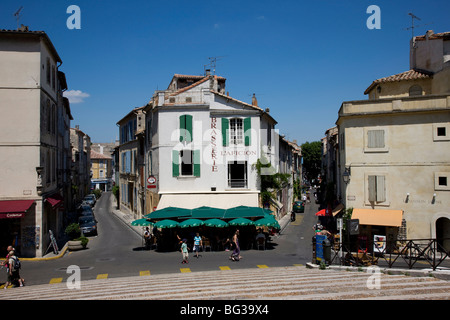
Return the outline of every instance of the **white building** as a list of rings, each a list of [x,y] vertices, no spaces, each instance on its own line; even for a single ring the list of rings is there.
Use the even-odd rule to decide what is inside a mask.
[[[225,209],[242,205],[256,207],[260,206],[259,195],[260,190],[258,174],[255,165],[258,159],[265,159],[275,165],[278,160],[278,140],[273,129],[277,123],[270,115],[268,109],[264,110],[258,106],[255,97],[252,104],[240,101],[225,94],[225,78],[207,74],[203,76],[174,75],[166,91],[157,91],[143,112],[146,116],[145,151],[146,177],[155,178],[147,186],[146,200],[148,212],[169,207],[195,208],[205,206]]]

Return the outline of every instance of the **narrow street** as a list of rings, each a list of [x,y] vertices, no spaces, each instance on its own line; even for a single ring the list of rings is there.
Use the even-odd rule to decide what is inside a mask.
[[[201,257],[196,260],[190,252],[190,263],[186,266],[180,264],[181,259],[180,252],[160,252],[153,250],[142,250],[142,238],[115,215],[112,212],[110,197],[113,197],[111,193],[105,192],[99,199],[94,209],[98,224],[98,236],[89,237],[88,249],[80,251],[68,252],[62,258],[46,261],[23,261],[22,275],[25,279],[28,286],[52,283],[64,282],[71,275],[66,273],[67,267],[73,265],[80,267],[82,281],[103,278],[113,278],[130,276],[180,273],[182,267],[188,268],[190,272],[211,271],[225,269],[235,269],[269,267],[281,267],[299,265],[304,265],[311,260],[311,248],[312,226],[316,221],[314,214],[317,210],[317,204],[306,204],[305,213],[298,213],[295,222],[291,222],[282,230],[281,234],[273,237],[272,246],[264,250],[251,249],[242,251],[243,260],[234,263],[228,259],[231,252],[222,251],[214,252],[202,252]]]

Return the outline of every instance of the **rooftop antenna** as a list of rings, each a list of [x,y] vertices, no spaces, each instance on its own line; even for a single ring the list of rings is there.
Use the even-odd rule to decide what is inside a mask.
[[[405,29],[407,30],[411,30],[412,34],[413,44],[415,48],[414,32],[414,29],[418,27],[426,26],[431,24],[431,23],[420,25],[415,25],[414,23],[414,19],[421,21],[421,19],[412,13],[411,12],[407,14],[411,16],[412,23],[411,21],[411,27]]]
[[[212,68],[212,74],[215,75],[216,73],[216,65],[218,60],[220,60],[226,56],[221,56],[217,57],[208,57],[210,63],[204,66],[205,68],[205,74],[208,66]]]
[[[414,19],[416,19],[420,21],[421,21],[421,19],[413,14],[413,13],[412,14],[411,12],[407,14],[410,15],[412,20],[412,24],[411,27],[410,27],[405,30],[410,30],[411,28],[412,32],[412,38],[414,38],[414,28],[419,27],[414,25]]]
[[[19,29],[19,25],[20,15],[23,8],[23,6],[21,6],[14,14],[15,18],[16,16],[17,25],[17,29]]]

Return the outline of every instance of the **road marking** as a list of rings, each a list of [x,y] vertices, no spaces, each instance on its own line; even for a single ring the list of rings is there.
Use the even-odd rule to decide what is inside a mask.
[[[257,265],[258,268],[262,268],[262,269],[266,268],[270,268],[266,265]]]
[[[187,273],[191,272],[190,268],[180,268],[181,273]]]
[[[62,282],[63,278],[52,278],[49,283],[49,284],[53,284],[60,283]]]
[[[296,216],[296,218],[295,222],[292,222],[291,225],[297,226],[301,224],[303,219],[303,216]]]
[[[150,271],[148,270],[146,271],[140,271],[140,276],[150,276]]]
[[[305,265],[301,264],[293,264],[293,266],[297,266],[301,267]]]
[[[220,270],[230,270],[232,269],[228,266],[220,266],[220,268],[219,266]]]
[[[98,274],[96,279],[107,279],[108,278],[108,274]]]

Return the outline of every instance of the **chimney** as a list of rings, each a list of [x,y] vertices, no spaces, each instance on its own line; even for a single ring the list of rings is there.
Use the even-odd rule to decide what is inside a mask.
[[[206,69],[205,72],[205,76],[210,76],[211,74],[211,70],[210,69]]]
[[[258,107],[258,103],[255,95],[253,92],[252,103],[252,105]]]

